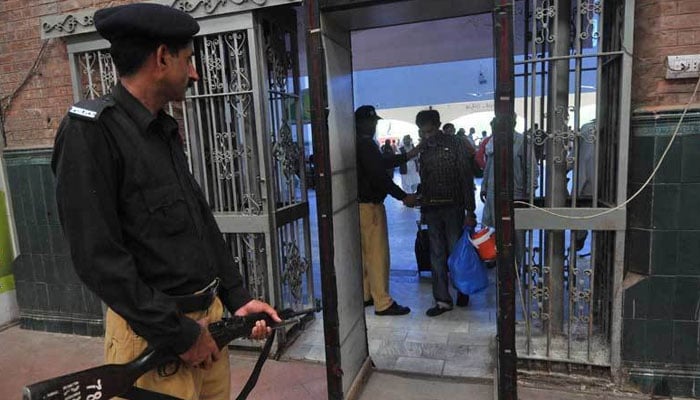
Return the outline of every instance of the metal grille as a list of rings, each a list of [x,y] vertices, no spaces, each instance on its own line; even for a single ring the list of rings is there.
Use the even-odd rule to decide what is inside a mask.
[[[251,69],[246,30],[198,37],[195,41],[195,62],[201,78],[187,97],[185,106],[186,132],[188,153],[192,154],[191,160],[193,170],[215,212],[237,212],[245,214],[260,215],[265,209],[260,194],[257,170],[255,127],[255,115],[252,105]]]
[[[301,122],[301,110],[299,72],[296,60],[298,52],[296,43],[295,24],[264,19],[260,22],[263,33],[265,65],[266,64],[268,120],[270,131],[269,139],[271,144],[273,193],[278,216],[277,221],[280,226],[277,230],[278,256],[280,263],[280,278],[282,285],[281,301],[285,306],[298,309],[313,305],[313,279],[311,269],[311,248],[304,160],[303,128]],[[304,214],[297,217],[284,218],[285,210],[307,210]]]
[[[102,96],[110,92],[112,87],[116,84],[118,75],[110,54],[107,49],[103,49],[73,54],[73,61],[77,63],[78,77],[78,82],[74,82],[80,89],[79,97],[82,99],[94,99]]]
[[[206,35],[195,39],[194,61],[201,78],[189,93],[183,107],[186,143],[192,170],[203,188],[217,218],[229,218],[232,231],[222,228],[240,270],[252,294],[278,306],[299,309],[313,306],[308,211],[303,165],[303,139],[299,120],[299,86],[294,33],[261,18],[257,28]],[[262,47],[256,44],[259,39]]]
[[[621,28],[624,22],[624,0],[526,0],[519,3],[527,17],[525,46],[521,60],[516,62],[516,83],[524,98],[519,111],[525,120],[526,164],[522,169],[529,176],[526,202],[548,208],[612,207],[619,203],[618,176],[628,171],[618,168],[619,117],[620,89],[622,66]],[[518,262],[521,292],[521,321],[518,325],[518,356],[534,365],[537,361],[560,362],[566,365],[610,366],[611,314],[615,257],[615,232],[586,229],[578,222],[558,229],[533,229],[521,235],[522,258]],[[582,250],[577,250],[577,243],[584,243]]]
[[[265,24],[265,52],[268,76],[268,100],[270,112],[269,118],[274,166],[273,172],[275,177],[275,195],[278,200],[278,206],[290,205],[302,201],[302,195],[304,182],[303,177],[303,147],[299,147],[299,126],[293,118],[298,114],[297,109],[299,104],[298,83],[293,80],[292,61],[291,49],[286,48],[290,39],[288,34],[272,24]]]
[[[185,145],[191,169],[201,186],[213,211],[219,215],[224,214],[243,216],[263,216],[267,211],[261,193],[255,120],[256,116],[253,104],[253,88],[250,50],[247,30],[241,30],[196,37],[194,43],[193,62],[201,78],[189,92],[182,107],[185,130]],[[231,233],[223,229],[230,250],[252,296],[270,301],[271,296],[270,281],[267,274],[269,262],[265,235],[261,232]]]
[[[225,234],[225,239],[233,256],[237,267],[243,278],[250,293],[254,298],[263,299],[267,299],[268,295],[266,273],[266,262],[265,242],[263,234],[230,234]]]

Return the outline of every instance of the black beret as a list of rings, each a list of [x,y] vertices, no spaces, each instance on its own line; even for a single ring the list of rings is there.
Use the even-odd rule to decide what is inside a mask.
[[[136,3],[97,10],[94,15],[94,21],[96,29],[101,36],[111,42],[126,37],[143,37],[157,39],[188,39],[194,36],[200,28],[196,20],[186,13],[180,10],[162,5],[146,3]]]
[[[368,105],[363,105],[358,108],[355,112],[355,120],[358,121],[369,119],[370,120],[381,120],[382,118],[377,115],[375,107]]]

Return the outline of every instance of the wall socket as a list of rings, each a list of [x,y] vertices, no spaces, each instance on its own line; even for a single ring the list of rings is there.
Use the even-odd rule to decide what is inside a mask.
[[[700,55],[679,55],[675,56],[668,56],[666,62],[666,79],[681,79],[696,78],[700,77]]]

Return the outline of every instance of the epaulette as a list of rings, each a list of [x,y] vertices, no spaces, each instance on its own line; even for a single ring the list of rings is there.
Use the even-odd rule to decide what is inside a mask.
[[[110,96],[106,96],[96,99],[92,99],[82,100],[75,104],[69,109],[68,114],[73,117],[90,121],[97,121],[104,110],[110,108],[115,104],[113,98]]]

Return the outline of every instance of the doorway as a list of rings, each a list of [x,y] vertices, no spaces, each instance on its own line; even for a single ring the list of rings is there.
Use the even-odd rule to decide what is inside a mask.
[[[442,123],[453,123],[457,129],[477,128],[479,135],[485,130],[490,134],[490,121],[493,116],[493,49],[491,37],[492,25],[490,13],[472,15],[374,28],[353,30],[350,34],[352,57],[353,109],[365,104],[374,105],[382,119],[378,126],[376,138],[381,144],[386,139],[399,141],[408,134],[416,143],[419,139],[414,121],[417,111],[430,108],[440,111]],[[364,308],[369,355],[377,369],[451,377],[492,378],[495,361],[496,307],[495,270],[489,270],[490,283],[487,289],[472,295],[468,307],[458,308],[435,318],[427,317],[424,312],[433,305],[430,271],[418,273],[414,251],[414,243],[421,218],[420,210],[405,207],[398,201],[389,196],[384,202],[387,215],[391,259],[390,292],[396,301],[411,308],[411,314],[404,316],[375,316],[373,307]],[[321,362],[325,360],[323,341],[322,320],[317,320],[286,353],[286,358]],[[401,175],[397,168],[393,173],[396,184],[401,187]],[[477,200],[477,217],[481,219],[483,204]],[[362,297],[361,288],[353,296]],[[481,180],[477,178],[476,186],[480,188]],[[355,140],[353,135],[344,140]],[[443,43],[436,48],[433,43]]]

